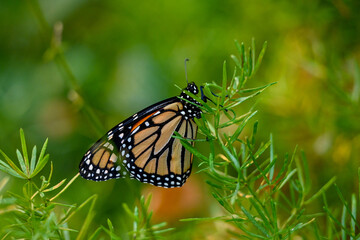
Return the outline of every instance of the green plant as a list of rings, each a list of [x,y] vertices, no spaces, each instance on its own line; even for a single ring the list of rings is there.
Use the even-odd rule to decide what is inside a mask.
[[[256,135],[258,127],[258,121],[253,124],[252,133],[249,137],[244,134],[244,130],[256,113],[253,109],[238,117],[234,108],[245,101],[252,99],[274,83],[260,87],[248,89],[244,87],[247,82],[252,80],[261,63],[266,47],[266,41],[257,59],[255,57],[255,44],[253,39],[252,46],[246,51],[243,44],[236,43],[240,57],[232,56],[236,66],[229,85],[226,68],[226,63],[224,61],[222,86],[215,83],[205,84],[205,92],[215,101],[215,106],[201,101],[205,113],[203,118],[197,121],[201,134],[206,136],[209,152],[202,154],[185,139],[182,139],[183,144],[196,156],[201,160],[201,172],[205,172],[210,178],[207,182],[210,186],[212,195],[223,208],[226,214],[221,219],[235,226],[239,231],[230,230],[231,235],[251,239],[288,239],[297,234],[308,236],[315,236],[311,234],[320,231],[318,226],[314,224],[316,217],[324,215],[321,211],[309,211],[310,207],[335,181],[336,177],[332,178],[319,190],[314,193],[311,189],[311,182],[306,155],[301,151],[299,155],[297,146],[290,157],[287,153],[282,159],[274,153],[274,145],[271,133],[268,141],[259,145],[256,141]],[[226,131],[226,128],[238,124],[234,131]],[[205,220],[200,218],[183,219],[183,221]],[[304,230],[310,227],[311,232]],[[214,220],[220,217],[216,216]],[[212,92],[216,93],[215,97]]]
[[[351,193],[351,205],[346,201],[346,197],[343,195],[338,186],[334,183],[334,187],[337,194],[342,205],[342,210],[340,210],[340,207],[331,209],[328,204],[325,194],[323,194],[324,205],[324,209],[327,214],[327,231],[326,235],[328,239],[350,239],[352,240],[360,238],[360,232],[355,230],[360,228],[359,220],[358,222],[357,217],[357,211],[359,203],[359,198],[358,200],[355,193]],[[358,170],[358,182],[360,182],[360,167]]]
[[[80,174],[76,174],[69,182],[65,179],[54,185],[51,184],[53,169],[53,163],[50,164],[50,171],[48,177],[40,176],[40,184],[36,182],[39,174],[45,167],[49,159],[49,154],[45,154],[48,140],[46,140],[37,158],[37,146],[33,147],[31,158],[28,157],[28,152],[26,144],[24,132],[20,128],[20,135],[22,151],[16,150],[18,160],[20,168],[1,150],[0,151],[6,162],[0,160],[0,170],[20,179],[25,180],[23,187],[18,189],[20,193],[9,192],[5,195],[0,195],[0,207],[1,223],[0,233],[3,239],[7,238],[46,239],[71,239],[71,231],[75,234],[77,239],[97,239],[102,230],[113,239],[122,239],[115,234],[113,225],[108,218],[108,229],[102,226],[98,227],[91,235],[89,228],[92,221],[95,216],[94,206],[98,195],[93,195],[79,205],[75,204],[66,204],[55,201],[76,179]],[[124,208],[129,214],[130,218],[134,221],[133,228],[128,235],[141,239],[160,237],[162,233],[166,232],[173,229],[163,229],[166,223],[152,225],[150,221],[152,214],[149,210],[150,197],[146,200],[142,197],[140,200],[139,207],[135,207],[133,213],[125,203]],[[88,211],[81,227],[79,230],[69,227],[69,222],[77,212],[84,208],[89,205]],[[2,191],[9,180],[9,176],[0,180],[0,192]]]
[[[1,233],[3,237],[40,239],[59,238],[69,239],[69,232],[76,231],[68,227],[68,222],[74,214],[86,205],[90,201],[94,202],[97,196],[92,196],[79,206],[59,203],[55,201],[72,183],[79,175],[75,175],[69,182],[65,179],[54,185],[51,184],[53,169],[53,163],[50,164],[50,171],[48,177],[40,176],[40,183],[37,181],[39,173],[44,169],[49,159],[49,154],[45,154],[48,140],[46,140],[40,152],[39,156],[37,156],[37,147],[33,146],[31,158],[29,157],[23,130],[20,128],[20,135],[22,151],[16,150],[18,160],[20,168],[1,150],[0,151],[6,162],[0,160],[0,170],[20,179],[25,180],[24,187],[17,189],[21,191],[17,193],[12,192],[8,192],[6,197],[1,197],[1,205],[2,225]],[[2,181],[2,187],[10,179],[5,177]],[[61,210],[63,214],[56,214],[56,210]],[[90,207],[89,215],[93,211]],[[84,223],[83,228],[87,228]]]

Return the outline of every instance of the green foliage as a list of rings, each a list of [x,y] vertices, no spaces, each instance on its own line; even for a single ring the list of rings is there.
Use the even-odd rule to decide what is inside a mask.
[[[97,239],[102,230],[113,239],[122,239],[114,234],[114,227],[108,218],[108,229],[102,226],[97,229],[90,235],[91,230],[90,226],[95,216],[95,206],[97,195],[93,195],[80,204],[67,204],[56,202],[55,201],[77,178],[80,174],[76,174],[69,182],[65,179],[54,185],[51,184],[53,173],[53,163],[50,164],[50,171],[48,177],[40,176],[40,184],[37,183],[38,174],[43,170],[49,158],[49,154],[45,154],[48,140],[46,140],[38,157],[36,155],[36,146],[33,147],[32,156],[30,162],[28,158],[26,142],[24,132],[20,128],[20,136],[22,151],[16,150],[20,168],[1,150],[0,151],[8,163],[1,161],[1,170],[17,178],[23,179],[26,181],[21,189],[20,185],[17,190],[22,193],[7,192],[5,195],[0,195],[0,207],[1,225],[0,232],[2,239],[10,238],[17,239],[23,238],[28,239],[70,239],[70,233],[76,234],[76,239]],[[137,239],[152,239],[160,237],[162,234],[172,229],[163,229],[166,223],[152,225],[150,221],[153,214],[149,211],[150,197],[146,200],[142,197],[139,205],[132,212],[125,203],[124,208],[134,222],[133,229],[129,234]],[[79,230],[69,227],[69,222],[77,212],[86,207],[89,205],[86,216]],[[9,176],[0,180],[0,194],[9,180]]]
[[[177,134],[186,148],[201,160],[199,172],[205,172],[209,177],[207,183],[211,189],[211,194],[223,209],[226,215],[213,217],[184,219],[181,221],[200,221],[205,220],[222,221],[235,227],[227,232],[234,237],[249,239],[289,239],[296,235],[320,239],[326,236],[327,238],[358,239],[360,234],[355,231],[359,226],[356,220],[357,200],[354,193],[351,198],[351,206],[347,203],[339,188],[335,183],[336,177],[332,178],[318,190],[311,189],[311,180],[307,158],[302,150],[299,154],[296,146],[291,156],[287,154],[282,158],[275,154],[272,134],[266,143],[257,144],[256,137],[258,130],[258,121],[253,122],[252,132],[248,135],[244,132],[256,114],[253,107],[246,113],[238,116],[235,108],[244,102],[249,101],[275,83],[253,88],[245,88],[245,84],[253,79],[265,52],[266,42],[263,46],[258,58],[255,58],[255,40],[246,52],[243,44],[236,44],[240,57],[232,56],[236,66],[229,82],[226,61],[223,66],[223,77],[221,86],[213,82],[204,85],[204,91],[210,100],[206,102],[196,96],[191,95],[202,103],[201,107],[204,112],[204,117],[196,121],[210,151],[202,153],[191,145],[188,139],[183,139]],[[3,237],[43,239],[52,238],[68,239],[75,234],[77,239],[98,239],[103,233],[113,239],[122,239],[110,219],[107,220],[107,227],[100,225],[94,232],[90,228],[95,216],[96,194],[90,197],[78,206],[54,202],[75,181],[79,174],[75,175],[69,182],[65,179],[52,186],[53,165],[51,161],[48,177],[41,176],[39,184],[36,179],[48,162],[49,156],[46,152],[48,140],[46,140],[38,156],[34,145],[30,159],[23,130],[20,128],[21,152],[16,150],[18,165],[1,150],[0,152],[5,161],[0,160],[0,170],[24,181],[21,194],[10,192],[0,198],[0,211],[3,228],[1,233]],[[149,209],[151,198],[146,199],[142,196],[138,205],[132,209],[126,204],[122,205],[132,222],[132,230],[128,232],[128,237],[136,239],[157,239],[175,228],[166,228],[166,222],[154,225],[151,222],[152,213]],[[328,207],[326,192],[333,184],[342,204],[342,211]],[[79,230],[69,227],[72,217],[87,205],[89,205],[87,214]],[[319,196],[323,196],[324,212],[320,210],[311,210],[315,202],[319,204]],[[320,227],[316,220],[325,217],[327,222],[326,227]],[[4,187],[10,178],[3,178],[0,183],[0,192]],[[226,130],[236,125],[235,130]]]
[[[0,178],[0,223],[3,237],[25,236],[31,227],[25,218],[34,220],[45,233],[57,229],[57,224],[71,207],[75,214],[62,227],[78,231],[56,230],[61,237],[76,236],[80,239],[104,237],[119,238],[119,221],[134,222],[131,234],[122,233],[121,238],[142,237],[153,238],[152,232],[159,230],[147,225],[150,214],[140,211],[145,207],[128,205],[128,215],[122,211],[123,192],[118,187],[126,188],[120,183],[99,185],[84,183],[78,185],[60,181],[62,185],[52,191],[45,191],[58,185],[49,184],[51,179],[71,178],[76,169],[68,170],[83,154],[84,146],[104,133],[105,129],[150,101],[156,101],[155,96],[172,96],[177,94],[172,87],[174,83],[183,86],[182,58],[191,57],[193,64],[188,75],[200,85],[203,80],[218,81],[219,65],[216,59],[222,59],[233,47],[226,42],[234,38],[247,39],[251,36],[271,42],[270,57],[264,59],[267,68],[258,71],[266,46],[261,51],[256,60],[254,40],[249,48],[237,43],[238,56],[231,56],[237,69],[232,77],[224,70],[221,84],[207,83],[204,91],[216,104],[204,104],[205,119],[199,120],[202,142],[194,149],[184,141],[200,162],[200,172],[209,175],[208,183],[219,206],[223,206],[223,214],[202,213],[209,217],[186,219],[228,223],[230,235],[245,238],[283,238],[298,235],[308,239],[359,239],[358,212],[359,201],[356,187],[358,182],[353,176],[359,165],[359,88],[359,1],[228,1],[219,3],[206,1],[189,1],[177,2],[157,1],[140,5],[135,2],[94,1],[61,1],[51,5],[44,1],[30,0],[26,2],[4,1],[0,8],[1,28],[0,114],[1,144],[12,146],[18,144],[12,134],[20,127],[31,128],[32,139],[49,137],[54,147],[49,147],[53,159],[61,159],[54,172],[45,153],[40,157],[35,147],[30,153],[22,143],[21,151],[16,151],[17,160],[1,152],[0,169],[12,176]],[[77,208],[53,202],[60,196],[62,202],[75,203],[73,196],[89,196],[103,187],[106,193],[95,206],[95,196],[90,197]],[[279,82],[260,98],[253,98],[270,85],[269,80]],[[38,193],[34,198],[36,208],[28,210],[30,204],[29,193]],[[282,154],[297,145],[307,153],[295,149],[289,154]],[[211,235],[198,227],[193,234]],[[41,173],[50,170],[52,177],[39,177]],[[260,111],[250,102],[256,99]],[[53,123],[55,118],[64,124],[59,126]],[[188,230],[179,228],[176,232],[180,234]],[[13,233],[4,230],[9,224]],[[107,205],[119,211],[108,211]],[[58,101],[65,111],[58,110]],[[6,188],[19,196],[5,192]],[[217,208],[213,203],[209,208]],[[256,117],[262,121],[254,122]],[[16,209],[28,209],[23,212]]]
[[[162,234],[174,230],[174,228],[163,228],[167,225],[166,221],[155,225],[151,225],[151,219],[153,212],[149,211],[149,207],[151,199],[151,194],[146,200],[144,196],[141,196],[140,201],[140,207],[135,206],[134,210],[130,210],[127,204],[123,204],[123,206],[126,211],[131,218],[133,222],[133,228],[131,232],[129,232],[130,236],[134,239],[158,239],[160,234]]]
[[[22,155],[19,150],[16,150],[17,157],[20,165],[20,169],[1,149],[0,151],[1,155],[5,158],[6,162],[0,160],[0,170],[8,173],[15,177],[30,180],[42,170],[48,161],[49,157],[49,153],[45,155],[45,151],[47,146],[48,141],[47,138],[42,148],[38,159],[36,158],[37,150],[36,146],[34,146],[32,152],[31,158],[29,161],[28,153],[24,133],[22,129],[20,129],[20,135],[22,150]]]
[[[249,89],[244,88],[246,82],[252,79],[262,60],[266,47],[266,42],[263,47],[257,60],[255,56],[255,44],[253,40],[252,46],[246,51],[244,45],[236,43],[240,57],[231,56],[235,60],[236,67],[229,84],[227,79],[226,62],[224,62],[222,87],[215,83],[205,84],[205,91],[216,104],[212,105],[208,103],[202,102],[206,116],[197,122],[201,133],[207,140],[209,152],[202,154],[185,139],[181,142],[196,156],[202,160],[200,164],[201,172],[207,173],[211,179],[206,182],[211,186],[211,193],[227,214],[219,218],[237,227],[238,231],[231,230],[230,234],[247,239],[289,239],[296,234],[312,238],[324,229],[315,224],[316,218],[325,215],[321,210],[311,211],[313,204],[334,184],[336,177],[332,178],[318,190],[311,189],[311,180],[307,158],[302,150],[299,155],[296,147],[290,157],[287,153],[282,159],[274,153],[274,144],[272,134],[267,142],[258,144],[256,140],[258,125],[257,120],[253,125],[252,135],[247,136],[243,133],[245,128],[257,112],[252,110],[238,117],[232,109],[245,101],[250,100],[262,92],[273,83],[261,87]],[[353,197],[351,210],[341,197],[344,207],[341,223],[325,208],[331,219],[342,226],[342,237],[348,235],[355,239],[356,203]],[[350,230],[345,230],[345,219],[348,213],[351,217]],[[223,129],[233,125],[238,125],[234,132]],[[203,220],[201,218],[183,219],[183,221]],[[341,196],[340,192],[337,187],[337,193]],[[326,230],[329,234],[332,228]],[[214,221],[220,217],[213,217]],[[216,94],[212,94],[215,90]]]
[[[1,217],[1,235],[17,239],[21,238],[44,239],[54,238],[69,239],[69,232],[76,231],[68,227],[68,222],[77,211],[84,207],[86,202],[94,198],[89,198],[85,203],[78,207],[74,205],[63,204],[53,201],[63,193],[78,176],[77,175],[69,181],[65,179],[54,185],[51,185],[53,170],[53,164],[51,163],[48,177],[40,176],[40,184],[37,183],[38,175],[45,166],[49,159],[49,154],[45,154],[48,140],[46,140],[38,157],[35,145],[33,148],[31,159],[29,159],[24,133],[20,128],[20,137],[22,149],[22,153],[18,150],[16,150],[20,168],[1,150],[0,150],[7,163],[1,161],[1,170],[17,178],[26,180],[22,188],[19,186],[17,190],[21,193],[9,192],[5,195],[0,197]],[[9,179],[4,177],[1,182],[1,188],[3,188]],[[63,214],[57,214],[56,211],[61,211]]]
[[[323,195],[324,203],[324,209],[327,214],[328,226],[327,237],[330,239],[336,238],[337,239],[351,239],[351,240],[360,238],[360,233],[355,229],[360,229],[360,225],[357,219],[357,212],[358,206],[360,202],[354,193],[351,196],[351,204],[348,203],[337,185],[335,183],[334,187],[337,194],[342,205],[341,218],[340,217],[340,207],[331,209],[328,204],[325,194]],[[360,182],[360,167],[358,170],[358,177],[359,177],[358,181]]]

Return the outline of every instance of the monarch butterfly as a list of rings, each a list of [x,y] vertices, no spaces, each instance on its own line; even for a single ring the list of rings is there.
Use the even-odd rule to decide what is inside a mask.
[[[105,181],[110,179],[124,177],[129,174],[131,178],[134,178],[142,182],[165,188],[181,187],[185,183],[191,172],[193,156],[181,143],[179,139],[172,137],[176,130],[183,137],[189,139],[195,139],[197,132],[197,126],[193,118],[200,118],[202,113],[199,107],[201,104],[186,93],[187,91],[195,95],[199,94],[199,88],[192,82],[182,91],[179,97],[174,97],[161,101],[150,106],[128,118],[108,131],[106,135],[101,138],[87,151],[79,165],[80,174],[83,178],[95,181]],[[203,94],[201,87],[201,99],[206,102],[206,98]]]

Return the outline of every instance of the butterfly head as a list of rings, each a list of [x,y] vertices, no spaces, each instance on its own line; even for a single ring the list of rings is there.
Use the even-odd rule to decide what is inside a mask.
[[[186,86],[186,90],[192,93],[192,94],[197,95],[199,91],[199,89],[194,82],[190,82],[192,83],[188,83],[187,88]]]
[[[192,118],[197,117],[195,118],[200,118],[202,113],[199,107],[197,106],[201,106],[201,103],[200,103],[190,96],[188,93],[190,93],[194,95],[197,95],[201,89],[198,88],[194,82],[190,82],[192,83],[188,83],[187,87],[182,92],[180,96],[182,102],[184,106],[184,111],[185,119]]]

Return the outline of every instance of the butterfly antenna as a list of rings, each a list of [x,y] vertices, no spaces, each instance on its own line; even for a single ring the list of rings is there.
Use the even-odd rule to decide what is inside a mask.
[[[190,59],[186,58],[184,62],[185,68],[185,74],[187,83],[188,85],[188,81],[187,70],[187,61],[190,61]]]

